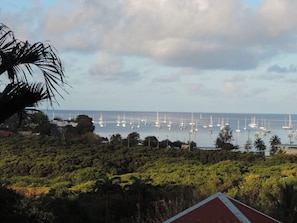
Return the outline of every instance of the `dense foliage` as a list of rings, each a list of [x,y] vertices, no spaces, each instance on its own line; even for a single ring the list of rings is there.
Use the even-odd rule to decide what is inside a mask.
[[[13,222],[22,216],[23,222],[137,222],[161,222],[170,217],[213,194],[220,191],[245,203],[284,222],[296,222],[297,194],[296,180],[297,172],[297,157],[279,154],[266,159],[262,154],[242,153],[223,150],[208,151],[198,150],[184,151],[179,149],[150,147],[142,145],[137,145],[138,134],[132,133],[130,144],[119,144],[121,137],[117,135],[113,136],[110,143],[103,143],[83,137],[75,140],[64,140],[47,136],[15,136],[8,138],[0,138],[0,180],[2,184],[0,191],[0,199],[6,203],[1,202],[0,213],[1,222]]]

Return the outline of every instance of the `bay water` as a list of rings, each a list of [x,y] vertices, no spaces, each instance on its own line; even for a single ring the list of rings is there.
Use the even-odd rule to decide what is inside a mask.
[[[130,133],[135,132],[139,133],[141,140],[148,136],[153,136],[157,137],[159,141],[165,140],[186,142],[195,141],[198,147],[213,147],[221,129],[224,125],[229,125],[232,131],[233,139],[232,143],[243,148],[248,139],[254,142],[257,138],[261,138],[267,147],[270,147],[269,142],[272,136],[277,135],[283,144],[293,144],[297,143],[297,115],[293,114],[254,114],[232,113],[171,112],[147,111],[103,111],[81,110],[44,110],[43,112],[48,115],[50,120],[56,117],[66,120],[74,119],[79,115],[86,115],[93,119],[95,130],[94,132],[100,136],[110,138],[112,135],[119,134],[125,139]]]

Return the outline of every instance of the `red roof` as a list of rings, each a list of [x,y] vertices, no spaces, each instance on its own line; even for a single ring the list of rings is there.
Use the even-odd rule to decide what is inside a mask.
[[[213,195],[193,206],[189,208],[167,220],[163,223],[201,223],[205,222],[212,223],[210,222],[221,223],[231,222],[234,223],[276,223],[276,222],[280,223],[280,221],[276,220],[271,217],[252,208],[242,203],[219,192]]]
[[[0,130],[0,137],[7,137],[12,135],[14,133],[10,132],[12,131]]]

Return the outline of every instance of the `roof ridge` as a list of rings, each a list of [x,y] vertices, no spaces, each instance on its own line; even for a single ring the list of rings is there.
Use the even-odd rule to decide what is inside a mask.
[[[164,223],[170,223],[178,219],[188,213],[196,209],[213,200],[217,198],[227,207],[240,222],[245,223],[251,223],[243,213],[232,203],[226,195],[221,192],[216,192],[218,193],[214,194],[209,197],[186,209],[178,214],[163,222]]]
[[[254,208],[238,200],[237,200],[234,198],[227,196],[229,200],[231,200],[240,204],[247,208],[252,210],[252,211],[256,212],[261,215],[263,215],[263,216],[268,218],[274,221],[281,223],[281,222],[274,218]]]
[[[251,223],[251,222],[237,207],[229,200],[230,198],[221,192],[219,192],[215,194],[225,205],[234,215],[240,222],[245,223]]]

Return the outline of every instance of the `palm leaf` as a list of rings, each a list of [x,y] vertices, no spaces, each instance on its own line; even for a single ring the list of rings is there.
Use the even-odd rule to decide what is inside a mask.
[[[19,115],[23,111],[28,107],[34,107],[40,102],[49,98],[48,97],[44,85],[41,83],[37,83],[30,85],[26,83],[18,83],[16,84],[11,84],[7,85],[3,92],[0,95],[0,107],[6,109],[0,109],[0,122],[2,122],[14,114],[18,113]]]
[[[33,68],[34,66],[38,68],[43,76],[47,95],[51,104],[53,99],[55,100],[57,95],[63,98],[61,92],[59,91],[61,88],[65,91],[64,85],[68,85],[65,80],[64,70],[60,59],[57,55],[57,51],[50,45],[39,42],[32,44],[31,45],[28,41],[24,42],[16,40],[12,32],[5,26],[0,24],[0,34],[3,34],[0,38],[0,54],[1,58],[0,69],[0,75],[6,72],[8,77],[12,83],[23,82],[30,84],[28,80],[28,75],[32,76],[35,74]]]

